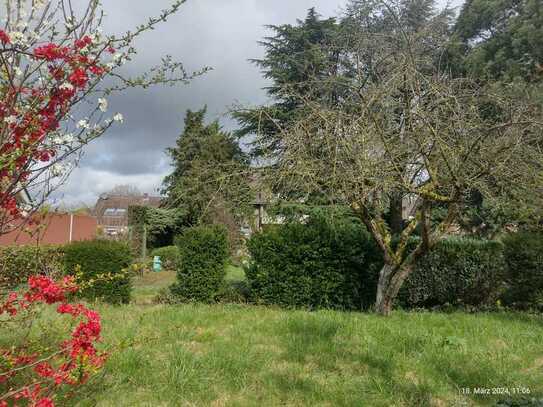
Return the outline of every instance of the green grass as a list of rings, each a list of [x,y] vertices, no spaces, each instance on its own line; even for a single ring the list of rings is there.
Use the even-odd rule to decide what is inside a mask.
[[[494,405],[500,396],[464,396],[460,388],[526,387],[530,389],[532,396],[543,397],[543,320],[541,316],[507,313],[466,314],[414,313],[396,312],[389,318],[357,313],[288,311],[254,306],[228,305],[184,305],[180,306],[144,305],[151,292],[169,284],[174,279],[171,273],[156,273],[136,282],[136,304],[118,307],[103,305],[98,307],[103,317],[104,347],[113,349],[103,375],[87,388],[78,403],[83,406],[432,406]]]
[[[173,272],[148,273],[134,282],[135,303],[124,306],[94,305],[103,317],[103,347],[111,354],[102,373],[91,381],[69,405],[88,406],[407,406],[493,406],[502,397],[495,395],[463,395],[461,388],[528,388],[532,397],[543,398],[543,316],[514,313],[449,314],[396,312],[389,318],[359,313],[289,311],[266,307],[234,305],[152,305],[152,299],[160,289],[171,284],[176,276]],[[53,334],[56,330],[56,316],[48,314],[43,322]],[[229,268],[229,279],[244,279],[242,269]]]

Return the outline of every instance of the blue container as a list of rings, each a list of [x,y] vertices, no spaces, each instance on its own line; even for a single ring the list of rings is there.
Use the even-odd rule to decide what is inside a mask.
[[[156,272],[160,272],[162,269],[162,264],[161,260],[159,256],[154,256],[153,263],[153,270]]]

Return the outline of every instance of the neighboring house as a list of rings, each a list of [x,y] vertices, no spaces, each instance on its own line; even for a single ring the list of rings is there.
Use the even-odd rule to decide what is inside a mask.
[[[14,245],[18,246],[29,245],[61,245],[69,243],[73,241],[92,240],[96,237],[97,227],[97,223],[94,217],[87,215],[77,215],[69,213],[58,213],[53,212],[42,215],[33,215],[34,222],[28,222],[27,226],[24,223],[19,227],[12,231],[4,234],[0,234],[0,246],[5,246]]]
[[[96,217],[98,225],[105,235],[113,238],[124,235],[128,232],[128,208],[131,206],[148,206],[158,208],[161,203],[161,198],[151,196],[144,194],[139,196],[133,195],[102,194],[99,198],[94,209],[94,216]]]

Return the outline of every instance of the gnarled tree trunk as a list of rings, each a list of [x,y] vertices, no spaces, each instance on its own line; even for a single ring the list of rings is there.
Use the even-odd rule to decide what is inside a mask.
[[[412,270],[412,265],[406,265],[396,266],[398,265],[385,264],[381,270],[378,283],[375,307],[375,311],[380,315],[387,316],[392,312],[393,304],[406,278],[408,277]]]

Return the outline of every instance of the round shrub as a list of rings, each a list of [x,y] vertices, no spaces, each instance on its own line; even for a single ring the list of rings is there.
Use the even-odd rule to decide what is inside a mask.
[[[99,299],[112,304],[129,303],[131,291],[131,273],[126,270],[131,263],[132,259],[131,251],[128,245],[122,242],[102,240],[75,242],[65,246],[64,264],[68,274],[77,274],[79,280],[84,288],[81,293],[83,297],[92,300]]]
[[[0,248],[0,288],[13,288],[19,285],[27,282],[28,278],[33,275],[46,275],[55,279],[61,277],[64,272],[63,263],[63,248],[60,246],[9,246]]]
[[[324,308],[356,310],[370,306],[375,299],[376,271],[374,265],[379,255],[365,228],[353,219],[333,220],[322,217],[313,217],[305,223],[291,223],[271,228],[252,237],[247,245],[252,259],[246,271],[253,302],[277,305],[284,307],[298,307],[314,309]]]
[[[160,257],[162,263],[162,267],[167,270],[174,270],[176,265],[179,254],[179,250],[177,246],[164,246],[166,247],[157,248],[151,252],[151,257],[158,256]]]
[[[460,305],[477,306],[494,305],[505,288],[504,281],[506,267],[503,252],[503,246],[500,242],[479,240],[464,238],[450,238],[440,243],[418,262],[415,269],[405,282],[400,294],[400,302],[406,307],[428,307],[448,305]]]
[[[521,233],[511,234],[504,239],[505,253],[505,258],[507,265],[507,274],[506,279],[508,287],[503,296],[503,300],[506,305],[524,309],[530,308],[543,310],[543,233],[533,232],[519,232]]]
[[[213,225],[215,226],[200,226],[187,229],[183,234],[176,239],[179,251],[179,255],[177,263],[177,281],[170,289],[171,293],[181,301],[214,302],[223,284],[226,272],[225,267],[229,254],[227,232],[224,227]]]

